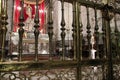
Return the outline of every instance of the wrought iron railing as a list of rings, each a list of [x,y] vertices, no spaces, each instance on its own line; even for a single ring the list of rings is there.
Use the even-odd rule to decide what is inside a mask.
[[[28,55],[24,55],[23,52],[23,40],[24,28],[23,30],[24,23],[24,19],[23,10],[24,0],[21,0],[21,8],[19,22],[20,20],[19,27],[20,25],[19,32],[19,43],[17,59],[13,60],[10,60],[6,59],[5,50],[5,41],[7,29],[6,24],[7,26],[7,0],[1,0],[1,15],[0,19],[1,24],[0,29],[0,35],[1,39],[0,42],[1,53],[0,51],[1,56],[0,69],[0,79],[3,80],[119,80],[120,76],[119,77],[120,71],[119,72],[120,65],[119,64],[120,59],[119,50],[119,27],[117,17],[118,17],[120,13],[120,9],[112,5],[116,5],[114,4],[102,4],[101,1],[77,0],[61,0],[61,29],[61,40],[62,50],[60,54],[58,55],[53,54],[53,35],[55,34],[53,30],[54,26],[53,25],[54,21],[52,13],[52,9],[53,9],[52,5],[52,0],[49,0],[49,4],[48,23],[49,46],[49,55],[40,55],[38,54],[39,32],[38,27],[39,29],[39,23],[38,4],[38,0],[36,0],[36,15],[34,20],[35,24],[35,32],[34,30],[35,42],[35,51],[33,55],[32,54],[32,60],[25,60],[26,57],[29,58],[31,57],[28,53]],[[64,2],[69,2],[73,7],[73,13],[72,11],[73,17],[73,22],[71,26],[73,28],[72,31],[73,42],[72,46],[72,57],[69,58],[69,57],[65,55],[66,53],[65,43],[66,41],[65,39],[66,35],[66,25],[64,13]],[[86,25],[84,25],[82,20],[83,20],[81,9],[82,6],[84,6],[86,10]],[[92,7],[94,14],[94,20],[95,24],[91,26],[90,17],[90,10]],[[86,30],[86,42],[83,44],[84,35],[82,31]],[[101,21],[102,25],[100,26],[97,24],[99,23],[98,19],[98,15],[101,15]],[[114,18],[114,22],[112,23],[113,25],[114,23],[113,32],[111,28],[111,22]],[[89,54],[89,57],[85,58],[82,56],[86,54],[86,55]],[[92,51],[93,49],[97,52],[93,54]],[[102,39],[101,38],[102,43],[100,45],[100,36]],[[43,61],[42,58],[47,58]],[[98,11],[102,12],[98,14]],[[94,44],[91,44],[93,40]],[[91,57],[90,55],[94,55]]]

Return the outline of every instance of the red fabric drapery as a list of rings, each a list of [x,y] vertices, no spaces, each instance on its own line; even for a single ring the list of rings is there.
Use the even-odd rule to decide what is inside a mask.
[[[15,0],[14,5],[14,16],[13,21],[14,19],[13,31],[16,32],[18,30],[19,26],[18,27],[19,22],[20,10],[20,0]],[[44,1],[40,4],[39,5],[39,13],[40,25],[39,30],[43,31],[42,32],[43,34],[45,30],[44,29],[44,23],[45,15],[44,11],[45,13],[45,8]],[[35,6],[37,5],[33,4],[24,3],[24,17],[25,19],[24,23],[28,17],[28,15],[26,13],[26,6],[29,5],[30,5],[30,6],[32,9],[32,19],[34,19],[35,13]],[[33,27],[34,27],[34,26],[33,25]]]
[[[18,9],[20,4],[20,0],[15,0],[14,11],[14,19],[13,17],[14,20],[13,31],[16,32],[18,27],[19,19],[18,21],[19,17],[19,10]]]

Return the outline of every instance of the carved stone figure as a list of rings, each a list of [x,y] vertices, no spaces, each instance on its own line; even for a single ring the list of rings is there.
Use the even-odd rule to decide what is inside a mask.
[[[34,31],[34,19],[32,17],[32,7],[28,4],[26,8],[26,13],[28,16],[25,22],[25,26],[24,27],[25,31],[30,32]]]

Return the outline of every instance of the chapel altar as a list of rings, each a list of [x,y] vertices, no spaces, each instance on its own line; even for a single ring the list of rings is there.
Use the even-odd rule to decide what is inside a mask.
[[[119,52],[120,46],[120,37],[119,39],[120,33],[120,1],[118,4],[118,0],[44,0],[42,3],[37,0],[0,0],[1,10],[1,14],[0,19],[1,23],[0,30],[0,77],[1,80],[119,80],[120,78],[120,50]],[[7,7],[12,4],[12,8]],[[6,36],[7,31],[10,36]],[[9,18],[9,24],[6,23]],[[6,14],[9,13],[10,10],[12,14]],[[46,2],[44,7],[44,1]],[[11,23],[11,27],[9,27],[10,25]],[[11,30],[8,29],[11,28]]]
[[[23,38],[23,53],[22,54],[24,58],[22,59],[27,60],[32,60],[32,57],[34,59],[35,46],[34,43],[35,45],[34,33],[27,33],[26,37]],[[41,58],[45,59],[46,58],[47,59],[48,58],[49,50],[49,41],[48,34],[41,34],[39,35],[38,44],[38,55],[45,55]],[[17,32],[15,33],[14,31],[11,36],[11,44],[10,42],[11,46],[10,44],[11,49],[10,47],[11,51],[10,49],[10,55],[8,56],[11,56],[13,60],[15,60],[19,57],[16,57],[20,54],[18,52],[18,48],[19,44],[18,46],[19,40],[19,36]]]

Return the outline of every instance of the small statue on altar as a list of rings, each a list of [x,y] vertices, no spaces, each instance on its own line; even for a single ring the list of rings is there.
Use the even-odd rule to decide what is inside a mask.
[[[25,22],[25,26],[24,27],[25,31],[29,32],[33,32],[34,30],[34,19],[32,17],[32,7],[28,4],[26,7],[26,13],[28,16]]]

